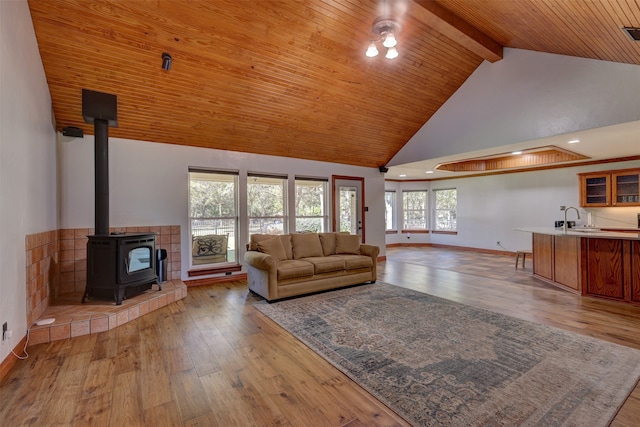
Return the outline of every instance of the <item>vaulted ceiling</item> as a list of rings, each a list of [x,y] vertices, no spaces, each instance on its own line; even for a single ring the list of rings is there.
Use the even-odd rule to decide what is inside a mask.
[[[503,47],[509,47],[640,65],[640,46],[621,31],[621,27],[640,26],[640,6],[636,0],[515,0],[417,0],[413,1],[323,0],[154,0],[28,0],[58,127],[77,126],[92,135],[93,127],[83,122],[81,107],[82,88],[118,95],[118,127],[109,129],[110,136],[138,140],[212,148],[374,167],[385,165],[457,89],[483,61],[500,61]],[[398,40],[399,57],[390,61],[382,56],[367,58],[364,53],[370,41],[373,19],[386,14],[401,24]],[[170,72],[161,68],[163,52],[171,53],[173,60]]]

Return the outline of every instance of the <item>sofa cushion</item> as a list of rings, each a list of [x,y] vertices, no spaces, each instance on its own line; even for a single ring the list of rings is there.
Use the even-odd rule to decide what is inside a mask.
[[[286,255],[289,260],[293,259],[291,236],[290,234],[287,234],[279,236],[285,250]]]
[[[364,268],[369,268],[373,267],[373,262],[371,258],[367,256],[361,255],[356,255],[343,254],[339,255],[335,255],[328,258],[339,258],[345,261],[345,269],[350,270]]]
[[[336,254],[349,254],[360,255],[360,236],[356,234],[355,235],[349,234],[344,234],[340,233],[336,235]]]
[[[293,254],[293,259],[298,259],[312,257],[323,257],[323,251],[319,236],[317,233],[303,233],[301,234],[292,234],[291,237],[292,250]]]
[[[336,242],[336,233],[319,233],[319,235],[323,251],[324,256],[327,256],[335,254]]]
[[[312,276],[314,273],[314,268],[313,264],[305,261],[299,260],[285,260],[278,263],[277,272],[277,276],[278,280],[308,276]]]
[[[272,256],[279,261],[288,259],[286,253],[280,237],[273,237],[273,238],[265,240],[258,242],[257,246],[258,251]]]
[[[285,259],[293,259],[291,242],[291,238],[289,234],[283,235],[261,234],[252,234],[250,237],[250,241],[248,247],[249,250],[258,251],[258,243],[262,241],[271,239],[279,236],[285,251],[287,258]]]
[[[345,263],[344,259],[330,256],[328,257],[315,257],[305,258],[304,261],[311,262],[314,266],[314,273],[319,274],[336,271],[345,270]]]

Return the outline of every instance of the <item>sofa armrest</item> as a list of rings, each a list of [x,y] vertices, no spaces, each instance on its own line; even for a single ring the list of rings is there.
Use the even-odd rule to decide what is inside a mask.
[[[277,279],[277,261],[275,257],[258,251],[246,251],[244,258],[247,266],[248,282],[248,288],[252,291],[262,296],[269,301],[273,300],[278,298]]]
[[[377,260],[380,250],[378,246],[365,244],[361,244],[360,247],[360,253],[367,256],[371,257],[373,260]]]
[[[365,244],[361,244],[360,249],[361,254],[367,256],[371,257],[372,261],[372,282],[375,283],[377,279],[377,258],[381,249],[378,246]]]
[[[270,255],[261,252],[255,251],[247,251],[245,254],[245,262],[253,267],[261,270],[272,271],[276,272],[277,266],[277,262],[275,258]]]

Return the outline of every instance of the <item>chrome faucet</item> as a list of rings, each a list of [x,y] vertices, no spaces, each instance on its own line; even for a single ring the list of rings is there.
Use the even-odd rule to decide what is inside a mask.
[[[571,207],[567,207],[564,211],[564,223],[563,225],[564,233],[565,231],[566,233],[568,224],[567,223],[567,212],[571,209],[575,210],[577,214],[577,219],[580,219],[580,214],[577,208],[570,206]]]

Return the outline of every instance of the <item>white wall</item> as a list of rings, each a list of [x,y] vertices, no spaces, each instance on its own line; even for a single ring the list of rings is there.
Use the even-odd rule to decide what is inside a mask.
[[[640,66],[516,49],[505,48],[503,60],[493,63],[483,62],[466,81],[386,165],[393,166],[500,146],[583,130],[640,120]]]
[[[26,282],[25,235],[57,229],[56,161],[55,131],[52,124],[51,101],[37,46],[27,1],[0,1],[0,272],[0,323],[8,322],[9,329],[15,332],[10,344],[6,341],[0,345],[0,361],[4,360],[11,350],[26,333]]]
[[[287,173],[291,181],[297,175],[329,178],[333,175],[365,177],[365,205],[370,208],[365,214],[366,242],[380,246],[384,256],[384,176],[375,168],[367,168],[320,162],[166,144],[109,138],[110,205],[110,227],[117,227],[143,225],[162,225],[179,224],[182,229],[182,278],[187,279],[188,263],[184,254],[190,252],[188,230],[188,167],[239,170],[241,178],[249,171],[256,172]],[[60,202],[60,228],[94,228],[94,137],[86,134],[84,138],[71,138],[59,136]],[[241,230],[240,237],[240,248],[249,238]]]
[[[434,234],[412,234],[410,239],[400,233],[387,235],[387,243],[429,243],[498,250],[505,250],[495,245],[498,240],[508,251],[531,248],[531,237],[529,233],[514,231],[514,228],[538,226],[545,227],[553,227],[555,220],[562,220],[565,213],[559,210],[561,205],[579,207],[579,184],[577,173],[604,170],[632,168],[640,168],[640,160],[608,164],[486,176],[424,182],[386,182],[386,189],[396,189],[399,204],[401,205],[401,189],[437,189],[456,188],[458,200],[457,211],[458,235]],[[592,220],[596,226],[625,227],[637,228],[637,215],[640,211],[640,207],[618,207],[614,208],[579,208],[582,220],[577,223],[586,223],[588,211],[592,214]],[[569,211],[568,216],[569,220],[576,220],[575,212]],[[430,215],[433,215],[433,202],[430,196]]]

